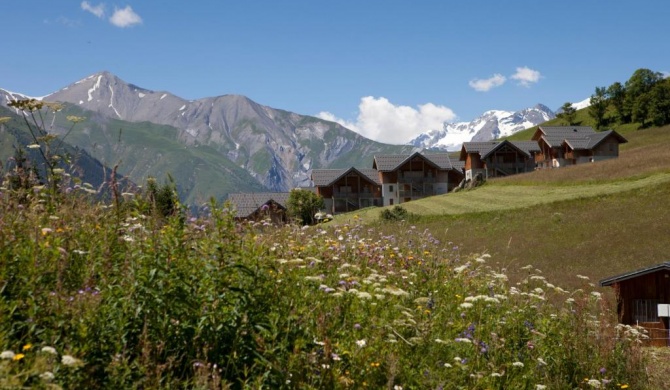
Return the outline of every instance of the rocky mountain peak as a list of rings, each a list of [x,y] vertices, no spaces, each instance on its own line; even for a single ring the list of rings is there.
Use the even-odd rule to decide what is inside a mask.
[[[410,141],[411,145],[424,148],[434,148],[446,150],[456,150],[460,148],[463,142],[476,141],[487,141],[503,137],[547,121],[556,116],[546,105],[538,104],[534,106],[514,112],[501,110],[490,110],[469,122],[444,123],[443,129],[431,131],[420,135]]]

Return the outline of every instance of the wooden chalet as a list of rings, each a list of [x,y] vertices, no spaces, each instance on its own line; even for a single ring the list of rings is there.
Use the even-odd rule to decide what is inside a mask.
[[[540,150],[537,142],[533,141],[505,141],[471,142],[464,142],[458,159],[464,163],[464,172],[466,180],[472,180],[476,175],[481,173],[485,179],[492,177],[498,177],[527,172],[532,172],[535,168],[535,156]]]
[[[388,206],[439,194],[445,194],[458,185],[464,174],[452,164],[448,154],[422,154],[417,152],[410,155],[375,155],[373,162],[373,169],[377,171],[382,188],[383,205]]]
[[[327,212],[334,214],[336,213],[354,211],[362,208],[374,206],[380,206],[383,204],[382,197],[381,185],[377,171],[373,169],[358,169],[353,167],[348,169],[312,169],[311,178],[316,190],[316,194],[323,198]]]
[[[624,137],[612,130],[601,132],[596,132],[589,126],[544,127],[540,126],[533,135],[532,140],[537,142],[540,150],[534,157],[538,168],[558,168],[564,166],[604,160],[618,157],[619,151],[619,144],[628,142]]]
[[[276,193],[239,193],[229,194],[228,200],[232,205],[235,211],[235,219],[240,220],[250,220],[257,221],[269,218],[273,223],[277,224],[286,223],[288,220],[286,211],[289,194],[288,192]]]
[[[670,261],[600,280],[600,286],[612,286],[615,290],[617,305],[617,312],[620,323],[630,325],[639,325],[649,330],[650,344],[656,346],[665,346],[670,345],[668,337],[668,317],[658,317],[658,304],[670,304]]]

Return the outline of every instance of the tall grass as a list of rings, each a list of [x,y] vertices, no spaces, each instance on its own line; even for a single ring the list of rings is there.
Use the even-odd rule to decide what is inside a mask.
[[[43,206],[43,193],[36,192],[20,203],[9,188],[2,187],[0,205],[0,388],[300,388],[466,388],[470,389],[549,388],[642,388],[646,381],[639,341],[645,337],[635,329],[618,326],[608,304],[587,279],[574,276],[580,287],[568,290],[553,284],[533,267],[505,268],[488,254],[467,254],[447,240],[403,222],[395,222],[392,234],[357,223],[307,228],[235,222],[229,209],[211,203],[204,217],[160,216],[145,194],[126,194],[111,205],[96,203],[76,191],[58,194],[57,206],[47,211]],[[518,283],[511,283],[507,274],[513,271],[525,275]]]

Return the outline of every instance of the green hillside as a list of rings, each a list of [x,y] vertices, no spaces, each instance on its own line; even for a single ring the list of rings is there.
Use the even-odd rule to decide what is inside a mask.
[[[11,118],[6,122],[0,124],[0,168],[7,170],[13,168],[12,158],[15,156],[17,148],[21,148],[28,159],[35,166],[41,170],[40,174],[44,177],[44,169],[43,158],[37,151],[26,148],[27,145],[35,143],[23,119],[7,108],[0,106],[0,117],[6,117]],[[97,188],[110,177],[110,169],[93,157],[85,150],[80,149],[65,141],[62,145],[62,150],[54,151],[60,154],[72,156],[72,165],[63,164],[62,167],[68,172],[73,173],[83,181],[88,183]]]
[[[483,186],[472,190],[428,198],[403,204],[404,209],[417,215],[405,224],[405,229],[412,225],[419,229],[428,229],[443,242],[450,242],[465,253],[488,252],[503,266],[530,264],[550,274],[551,279],[562,285],[578,285],[576,274],[586,275],[596,280],[619,273],[669,260],[665,243],[670,229],[670,143],[670,126],[627,133],[629,143],[623,145],[620,158],[593,164],[580,165],[554,170],[547,170],[490,180]],[[355,221],[355,215],[365,222],[376,225],[389,234],[398,234],[397,225],[379,222],[380,209],[375,208],[336,217],[339,223]]]
[[[220,200],[225,199],[228,193],[263,191],[263,186],[247,172],[223,156],[218,150],[206,145],[186,146],[177,139],[178,130],[174,127],[146,122],[137,123],[97,117],[94,121],[87,118],[95,117],[95,113],[84,111],[69,104],[62,114],[56,115],[55,128],[60,129],[66,128],[66,115],[74,115],[86,117],[85,121],[78,123],[67,137],[68,142],[81,148],[108,166],[112,167],[118,164],[118,172],[139,184],[144,183],[148,177],[155,177],[161,180],[169,173],[174,179],[183,202],[193,205],[203,203],[212,196]]]

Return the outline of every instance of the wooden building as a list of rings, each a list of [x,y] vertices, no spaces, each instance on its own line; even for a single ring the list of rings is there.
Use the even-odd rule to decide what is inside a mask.
[[[311,175],[311,179],[316,189],[316,194],[321,196],[324,200],[326,211],[333,214],[344,212],[354,211],[362,208],[374,206],[381,206],[383,202],[381,188],[377,171],[373,169],[358,169],[353,167],[348,169],[313,169]]]
[[[240,220],[248,220],[258,221],[270,218],[273,223],[278,224],[286,223],[288,219],[286,211],[289,194],[288,192],[280,192],[275,193],[239,193],[229,194],[228,200],[232,205],[235,211],[235,219]]]
[[[461,150],[459,160],[464,162],[464,172],[466,180],[472,180],[472,178],[481,173],[485,179],[493,177],[498,177],[527,172],[532,172],[535,168],[535,155],[540,150],[537,142],[533,141],[505,141],[471,142],[464,142]]]
[[[537,142],[540,150],[535,156],[537,168],[557,168],[565,166],[604,160],[618,157],[619,151],[619,144],[628,142],[625,138],[613,130],[601,132],[595,132],[590,126],[577,126],[545,127],[539,126],[531,139]]]
[[[668,317],[658,317],[658,304],[670,304],[670,261],[600,280],[600,286],[612,286],[615,290],[617,305],[617,312],[620,323],[630,325],[639,325],[649,330],[650,344],[656,346],[665,346],[670,345],[668,337]]]
[[[417,152],[410,155],[374,155],[373,169],[377,171],[382,188],[383,205],[388,206],[435,195],[445,194],[457,186],[463,178],[463,172],[454,166],[447,153],[425,154]]]

